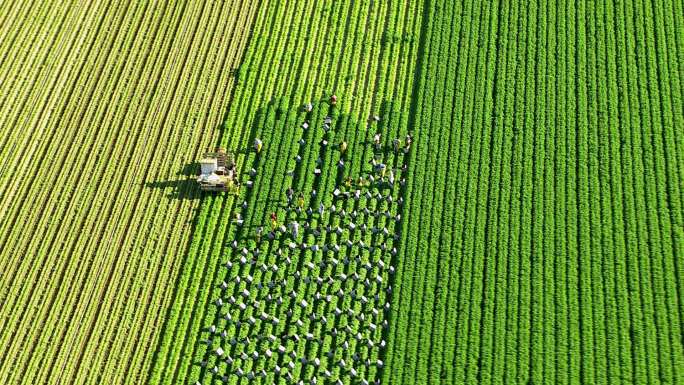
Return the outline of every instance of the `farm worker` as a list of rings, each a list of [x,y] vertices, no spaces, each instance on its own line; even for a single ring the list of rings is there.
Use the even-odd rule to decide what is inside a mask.
[[[395,138],[393,141],[393,145],[394,149],[395,152],[399,152],[400,146],[401,146],[401,142],[399,138]]]
[[[390,170],[389,177],[389,182],[390,186],[393,186],[394,184],[395,178],[394,171],[392,170]]]
[[[379,150],[380,146],[381,135],[380,133],[376,133],[374,136],[374,142],[376,150]]]
[[[295,221],[292,221],[290,225],[293,237],[293,238],[297,238],[299,233],[299,223]]]
[[[340,144],[340,152],[344,155],[346,152],[348,145],[346,141],[342,141]]]
[[[288,203],[288,206],[292,204],[292,200],[293,198],[294,192],[292,188],[293,187],[289,187],[286,191],[286,195]]]
[[[312,103],[311,104],[310,102],[305,105],[305,111],[307,112],[311,112],[313,108]]]
[[[277,217],[275,212],[272,212],[270,215],[271,224],[272,230],[276,231],[275,230],[278,226]]]
[[[323,215],[324,211],[324,207],[323,203],[320,203],[319,206],[318,210],[319,214],[319,215]]]
[[[378,163],[375,168],[377,172],[380,172],[382,178],[385,174],[386,166],[384,163]]]
[[[378,122],[380,121],[380,117],[377,115],[373,115],[372,119],[373,119],[374,122]]]
[[[261,242],[261,238],[263,231],[263,226],[259,226],[256,230],[256,239],[257,243],[259,243]]]
[[[304,206],[304,198],[302,194],[300,193],[298,197],[298,199],[297,203],[300,210],[303,210]]]
[[[257,137],[254,141],[254,147],[258,155],[258,152],[259,154],[263,146],[263,142],[258,138]]]
[[[346,179],[345,177],[345,186],[347,187],[351,187],[352,185],[352,181],[351,177],[347,177]]]
[[[333,94],[330,99],[331,103],[333,106],[336,105],[337,101],[337,96]]]
[[[410,133],[409,132],[406,136],[405,142],[406,142],[405,148],[405,152],[408,152],[410,148],[412,141],[412,137]]]

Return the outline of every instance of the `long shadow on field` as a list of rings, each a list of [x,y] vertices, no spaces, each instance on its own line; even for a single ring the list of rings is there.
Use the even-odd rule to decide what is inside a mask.
[[[188,200],[198,200],[201,194],[199,188],[195,179],[179,179],[174,180],[149,182],[144,183],[146,187],[151,188],[167,189],[171,188],[171,189],[166,196],[173,199]]]
[[[190,200],[198,200],[201,196],[200,190],[195,179],[199,172],[199,163],[195,162],[185,164],[180,171],[176,173],[177,177],[173,179],[162,181],[153,181],[144,183],[145,187],[155,189],[162,189],[164,190],[171,189],[166,196],[173,199]]]

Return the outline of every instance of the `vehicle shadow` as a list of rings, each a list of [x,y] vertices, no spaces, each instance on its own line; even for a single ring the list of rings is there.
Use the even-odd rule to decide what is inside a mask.
[[[196,181],[196,176],[199,172],[199,162],[193,162],[186,164],[176,173],[176,177],[168,180],[144,182],[145,187],[155,189],[161,189],[167,192],[166,196],[171,199],[190,200],[198,200],[201,196],[201,192]]]
[[[163,181],[158,181],[146,182],[145,185],[148,188],[167,190],[166,197],[173,199],[186,200],[197,200],[201,198],[201,192],[195,179],[196,178],[185,177]]]

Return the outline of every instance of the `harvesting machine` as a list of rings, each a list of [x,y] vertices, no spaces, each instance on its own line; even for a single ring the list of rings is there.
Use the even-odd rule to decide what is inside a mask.
[[[234,159],[232,153],[228,152],[223,148],[216,148],[214,152],[205,153],[203,158],[199,161],[200,165],[200,174],[197,179],[202,191],[221,191],[225,192],[234,186],[234,180],[236,177],[236,173]]]

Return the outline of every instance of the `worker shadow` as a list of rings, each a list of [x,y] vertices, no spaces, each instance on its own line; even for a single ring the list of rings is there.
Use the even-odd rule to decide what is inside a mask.
[[[270,112],[274,113],[272,117],[276,121],[280,121],[286,118],[288,110],[284,105],[290,105],[289,98],[285,97],[273,97],[262,107],[258,108],[251,123],[248,138],[244,145],[233,150],[236,155],[240,154],[245,155],[254,154],[255,149],[254,144],[258,132],[264,129],[268,113]],[[257,163],[265,156],[263,155],[255,155],[255,162]],[[303,111],[303,106],[297,106],[296,111]],[[319,103],[325,102],[325,99],[320,99]]]

